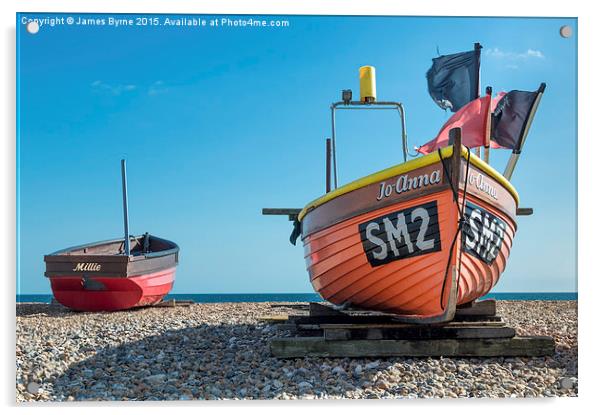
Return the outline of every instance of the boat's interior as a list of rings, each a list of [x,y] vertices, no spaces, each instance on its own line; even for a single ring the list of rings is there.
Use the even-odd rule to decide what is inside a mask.
[[[119,239],[110,241],[98,242],[70,248],[54,253],[53,255],[125,255],[124,243],[124,239]],[[130,236],[130,254],[135,256],[164,251],[177,248],[176,244],[170,241],[155,237],[147,233],[139,236]]]

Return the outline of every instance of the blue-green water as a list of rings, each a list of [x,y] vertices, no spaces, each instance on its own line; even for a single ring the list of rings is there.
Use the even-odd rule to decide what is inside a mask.
[[[186,300],[192,300],[198,303],[244,302],[299,302],[322,301],[321,297],[317,294],[313,293],[255,293],[253,294],[171,294],[166,296],[167,299]],[[527,293],[491,293],[482,298],[493,298],[499,300],[577,300],[578,296],[576,292],[566,292],[538,293],[531,292]],[[24,294],[16,296],[16,302],[32,302],[49,303],[52,299],[52,295],[38,295]]]

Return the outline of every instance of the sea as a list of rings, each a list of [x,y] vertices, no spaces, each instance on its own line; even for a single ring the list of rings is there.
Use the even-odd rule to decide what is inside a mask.
[[[315,293],[256,293],[244,294],[229,293],[225,294],[168,294],[165,299],[186,300],[191,300],[197,303],[247,302],[300,302],[323,301],[319,295]],[[490,293],[481,298],[491,298],[499,300],[519,300],[523,301],[544,300],[550,301],[567,300],[577,300],[577,292],[509,292],[501,293]],[[27,303],[31,302],[44,303],[50,303],[52,299],[52,294],[17,294],[16,299],[16,303]]]

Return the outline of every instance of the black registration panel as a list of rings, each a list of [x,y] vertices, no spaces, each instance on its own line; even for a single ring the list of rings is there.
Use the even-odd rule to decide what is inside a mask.
[[[441,250],[441,244],[438,220],[437,203],[435,201],[412,207],[370,220],[359,225],[359,230],[362,240],[363,248],[369,262],[373,266],[379,266],[393,261],[425,254]]]
[[[478,206],[468,202],[465,209],[466,223],[463,229],[462,248],[465,252],[480,259],[489,265],[494,262],[498,255],[502,245],[507,225],[504,221],[488,211]]]

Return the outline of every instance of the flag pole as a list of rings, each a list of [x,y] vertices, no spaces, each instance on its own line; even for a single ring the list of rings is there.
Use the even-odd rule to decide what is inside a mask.
[[[534,117],[534,116],[546,87],[546,83],[541,83],[538,89],[538,93],[533,103],[526,122],[524,126],[517,146],[513,151],[507,164],[504,173],[504,177],[508,180],[510,180],[519,158]]]
[[[477,63],[476,89],[476,93],[473,99],[478,99],[480,96],[481,80],[480,82],[481,75],[480,62],[480,58],[482,46],[479,42],[475,42],[477,43],[474,43],[474,50],[476,55]],[[481,154],[480,147],[475,148],[475,153],[479,158]]]
[[[491,86],[486,87],[486,88],[486,94],[488,95],[489,99],[487,108],[487,112],[485,130],[484,161],[489,164],[490,150],[491,126],[491,108],[492,88]]]

